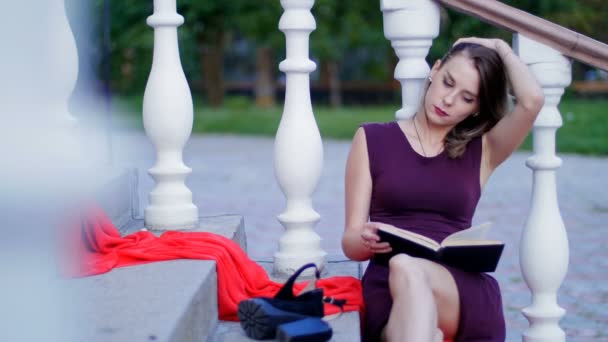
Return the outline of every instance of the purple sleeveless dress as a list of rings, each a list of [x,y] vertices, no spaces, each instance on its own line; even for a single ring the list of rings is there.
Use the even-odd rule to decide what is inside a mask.
[[[480,196],[481,137],[472,140],[461,158],[449,159],[445,151],[434,157],[425,157],[415,152],[397,122],[364,124],[373,188],[370,207],[370,221],[386,223],[424,235],[439,242],[452,233],[469,227]],[[444,265],[454,277],[459,293],[461,311],[456,341],[496,342],[505,340],[505,327],[499,285],[493,277],[484,273],[470,273]],[[379,256],[371,260],[362,280],[364,301],[366,305],[366,313],[364,325],[364,341],[377,341],[388,320],[392,302],[388,284],[388,270],[386,259]]]

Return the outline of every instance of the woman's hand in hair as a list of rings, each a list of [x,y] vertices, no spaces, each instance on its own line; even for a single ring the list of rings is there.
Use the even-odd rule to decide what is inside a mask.
[[[473,37],[460,39],[455,43],[472,43],[492,49],[499,55],[505,67],[505,71],[513,93],[517,101],[511,112],[506,115],[485,135],[484,146],[484,159],[488,170],[493,170],[511,155],[524,140],[544,104],[544,93],[538,82],[526,64],[516,55],[505,41],[498,39],[487,39]]]
[[[469,37],[465,38],[460,38],[452,45],[456,45],[462,43],[471,43],[480,45],[496,51],[500,56],[504,60],[509,54],[513,52],[509,44],[504,41],[504,40],[492,38],[486,38]]]

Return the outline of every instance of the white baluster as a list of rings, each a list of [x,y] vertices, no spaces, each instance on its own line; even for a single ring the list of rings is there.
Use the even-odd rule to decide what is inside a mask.
[[[402,108],[396,112],[396,117],[400,119],[412,117],[420,105],[422,87],[431,70],[425,60],[433,40],[439,35],[440,19],[439,8],[435,1],[429,0],[380,0],[381,8],[383,13],[384,31],[385,37],[390,40],[399,60],[393,76],[400,81],[402,88]]]
[[[191,173],[191,169],[184,164],[182,157],[183,149],[191,133],[193,122],[193,105],[190,90],[181,65],[177,37],[177,29],[184,21],[183,17],[176,12],[176,0],[154,0],[154,14],[147,19],[147,23],[154,28],[154,48],[152,68],[145,90],[143,106],[144,127],[148,136],[156,147],[157,161],[149,172],[156,182],[156,186],[149,196],[150,204],[145,210],[145,227],[153,230],[184,229],[195,228],[198,224],[198,209],[192,202],[192,194],[184,182],[187,175]]]
[[[286,59],[280,63],[279,68],[286,73],[286,89],[284,109],[276,137],[274,149],[274,164],[277,180],[286,198],[286,210],[277,217],[286,230],[279,240],[279,251],[274,254],[274,271],[276,276],[284,276],[288,275],[305,263],[314,262],[319,268],[324,269],[326,253],[320,247],[320,236],[312,229],[321,217],[312,207],[312,196],[320,177],[323,161],[323,151],[321,137],[313,114],[310,96],[309,73],[315,70],[316,66],[308,57],[309,47],[309,35],[317,26],[310,11],[315,0],[280,0],[285,11],[280,19],[279,28],[286,36]]]
[[[545,104],[534,125],[534,155],[529,158],[526,163],[533,171],[533,183],[531,207],[521,239],[520,260],[523,276],[532,293],[532,304],[522,310],[531,325],[523,334],[523,341],[565,341],[565,335],[558,323],[566,311],[557,304],[557,291],[565,277],[568,266],[569,252],[567,235],[558,206],[555,171],[561,164],[561,159],[555,155],[555,131],[562,126],[562,119],[557,107],[564,90],[571,82],[571,66],[567,59],[556,51],[531,40],[521,35],[514,35],[514,47],[523,61],[528,65],[543,88],[545,96]]]

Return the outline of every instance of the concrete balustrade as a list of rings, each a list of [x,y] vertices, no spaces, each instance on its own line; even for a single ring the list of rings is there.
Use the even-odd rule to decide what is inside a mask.
[[[190,229],[198,226],[198,208],[192,203],[192,194],[185,184],[185,178],[191,173],[191,169],[184,164],[182,156],[184,147],[191,134],[193,122],[193,105],[190,90],[181,65],[177,37],[177,29],[184,21],[183,17],[176,12],[176,0],[154,0],[154,14],[147,19],[147,24],[154,28],[154,46],[152,67],[145,91],[143,103],[143,118],[146,134],[155,146],[157,159],[155,165],[148,171],[157,184],[149,196],[150,204],[144,210],[145,226],[150,230]]]
[[[401,119],[412,117],[418,108],[420,101],[422,88],[430,72],[430,68],[425,59],[428,53],[433,40],[439,35],[440,19],[439,6],[432,0],[381,0],[380,4],[383,15],[384,29],[384,35],[390,41],[399,59],[398,63],[394,72],[394,77],[401,83],[402,91],[402,108],[396,112],[396,118]]]
[[[561,159],[557,157],[555,152],[556,140],[556,130],[562,126],[562,119],[557,107],[564,90],[571,82],[571,66],[569,60],[553,49],[516,34],[514,41],[514,49],[531,70],[543,88],[545,96],[545,105],[534,124],[534,133],[533,155],[527,160],[526,165],[533,170],[533,185],[530,212],[521,238],[520,261],[523,276],[532,294],[532,303],[521,311],[531,324],[523,334],[523,341],[565,341],[565,334],[558,323],[566,311],[557,305],[557,291],[564,279],[568,268],[569,252],[568,239],[558,204],[556,185],[556,170],[561,166]]]
[[[309,58],[309,35],[317,27],[311,9],[315,0],[281,0],[284,12],[279,21],[279,29],[286,35],[286,59],[280,63],[279,69],[286,73],[286,90],[284,107],[274,146],[274,167],[277,180],[286,198],[286,208],[278,217],[285,230],[279,241],[279,249],[274,256],[274,272],[277,277],[284,277],[291,274],[305,263],[314,262],[319,268],[324,269],[326,253],[320,248],[321,237],[312,229],[321,217],[312,207],[312,195],[319,181],[323,163],[323,152],[321,136],[314,117],[310,96],[309,74],[317,67]]]

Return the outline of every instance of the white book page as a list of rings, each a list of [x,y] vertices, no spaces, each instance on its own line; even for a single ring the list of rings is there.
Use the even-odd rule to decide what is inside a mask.
[[[412,241],[429,248],[436,251],[438,250],[440,246],[438,243],[431,239],[422,235],[418,234],[405,230],[397,228],[389,227],[381,227],[379,229],[396,236]]]
[[[457,241],[474,241],[485,240],[488,232],[492,224],[491,222],[486,222],[479,225],[474,226],[470,228],[454,233],[450,235],[442,241],[441,246],[448,245],[452,243],[458,244]]]

